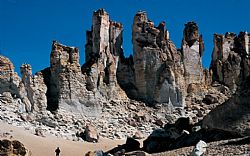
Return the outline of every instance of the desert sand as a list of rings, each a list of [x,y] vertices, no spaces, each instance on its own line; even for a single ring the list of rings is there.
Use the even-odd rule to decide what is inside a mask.
[[[100,150],[106,151],[115,147],[120,144],[124,144],[126,140],[113,140],[101,138],[100,137],[100,141],[97,143],[90,143],[82,141],[78,141],[76,142],[62,139],[51,136],[41,137],[31,134],[23,128],[21,127],[17,127],[10,125],[6,123],[0,122],[0,139],[3,139],[18,140],[24,144],[27,149],[31,151],[32,155],[33,156],[51,156],[55,155],[55,149],[60,146],[61,151],[60,156],[82,156],[89,151]],[[2,135],[5,133],[11,133],[8,135]]]

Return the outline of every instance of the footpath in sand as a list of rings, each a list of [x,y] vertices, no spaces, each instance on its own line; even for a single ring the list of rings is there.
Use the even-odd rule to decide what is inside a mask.
[[[58,138],[52,136],[40,137],[30,133],[24,130],[24,128],[19,127],[15,127],[11,125],[1,122],[0,123],[0,139],[18,140],[24,144],[26,148],[32,152],[32,156],[51,156],[55,155],[55,149],[60,146],[61,151],[60,156],[82,156],[89,151],[100,150],[106,151],[111,149],[115,147],[120,144],[124,144],[126,140],[113,140],[101,138],[99,142],[97,143],[90,143],[82,141],[82,142],[78,141],[78,142],[71,141]]]

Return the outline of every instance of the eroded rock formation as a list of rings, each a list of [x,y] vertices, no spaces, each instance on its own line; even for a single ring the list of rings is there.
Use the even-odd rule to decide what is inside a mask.
[[[20,68],[20,69],[22,76],[22,83],[19,87],[24,89],[21,91],[20,92],[22,96],[22,98],[26,99],[26,111],[29,112],[33,112],[33,111],[42,113],[46,111],[47,103],[47,99],[46,95],[47,87],[44,82],[42,73],[40,72],[36,73],[33,77],[32,72],[32,70],[31,65],[27,64],[23,64]]]
[[[236,34],[227,32],[225,35],[215,34],[214,35],[214,48],[212,56],[212,61],[210,67],[210,68],[213,72],[213,81],[216,81],[226,85],[227,86],[234,92],[236,91],[238,85],[239,86],[241,82],[241,81],[245,80],[249,75],[250,70],[249,69],[250,62],[249,61],[249,45],[250,47],[249,40],[249,34],[245,32],[240,32],[238,36]]]
[[[250,75],[249,46],[249,34],[242,32],[237,36],[232,33],[221,35],[215,34],[213,56],[210,71],[203,69],[201,58],[204,51],[204,44],[196,23],[192,22],[185,24],[181,48],[178,50],[170,38],[165,21],[156,26],[148,18],[146,12],[140,11],[135,15],[132,30],[133,55],[126,58],[123,53],[122,44],[122,35],[123,27],[121,23],[110,21],[109,15],[102,8],[93,13],[91,30],[86,32],[85,58],[86,62],[81,66],[79,62],[80,55],[78,48],[64,45],[53,40],[49,67],[33,75],[31,65],[24,63],[21,67],[22,78],[18,77],[14,70],[14,65],[6,58],[0,55],[0,119],[9,123],[17,121],[20,125],[22,120],[29,121],[36,126],[42,124],[54,130],[53,134],[57,135],[57,129],[64,129],[65,133],[72,134],[77,131],[81,131],[80,127],[87,124],[94,125],[99,132],[101,137],[120,138],[127,136],[132,136],[139,131],[146,136],[150,134],[155,127],[162,127],[166,123],[173,123],[179,116],[186,116],[190,118],[192,123],[196,123],[213,109],[228,99],[237,89]],[[230,130],[239,125],[243,127],[242,133],[249,134],[249,119],[247,101],[248,94],[237,91],[237,95],[215,111],[215,116],[212,112],[205,121],[210,121],[206,126]],[[244,122],[232,121],[232,127],[228,127],[215,123],[218,119],[218,111],[222,119],[226,119],[229,114],[238,113],[243,114]],[[6,117],[5,111],[12,113]],[[176,134],[181,135],[183,129]],[[249,92],[245,88],[242,92]],[[148,104],[155,107],[147,107]],[[62,136],[68,138],[67,134]]]
[[[10,92],[10,93],[18,95],[18,87],[20,82],[20,78],[18,76],[16,72],[15,74],[14,67],[13,63],[9,60],[9,59],[5,57],[0,55],[0,93],[6,92]]]
[[[86,33],[87,42],[85,46],[86,47],[85,52],[86,63],[82,67],[82,72],[86,77],[86,86],[87,90],[91,91],[95,94],[98,94],[106,99],[111,100],[109,99],[118,100],[126,100],[127,98],[125,92],[121,89],[117,79],[117,69],[121,58],[119,57],[123,56],[122,41],[122,33],[123,27],[121,23],[114,22],[109,20],[109,16],[107,12],[103,9],[98,9],[100,10],[95,11],[93,15],[92,22],[92,30]]]
[[[0,151],[1,155],[8,156],[31,156],[31,152],[26,149],[22,143],[16,140],[11,141],[6,139],[2,140],[0,140]]]
[[[204,43],[202,37],[202,35],[199,35],[198,28],[197,24],[193,22],[188,22],[185,26],[183,34],[182,47],[183,60],[185,73],[184,74],[185,80],[187,85],[192,84],[201,84],[203,79],[203,70],[201,58],[203,54],[204,48]]]
[[[161,22],[157,28],[152,21],[148,20],[146,12],[139,12],[135,15],[134,20],[132,33],[133,49],[133,54],[135,82],[134,83],[137,90],[137,94],[133,96],[137,99],[139,99],[149,103],[159,103],[172,104],[175,106],[184,106],[185,83],[183,76],[183,68],[181,64],[181,54],[177,50],[174,44],[169,38],[169,32],[165,28],[165,22]]]
[[[213,110],[204,118],[202,122],[202,126],[205,128],[213,128],[230,131],[231,132],[238,133],[242,135],[250,135],[250,112],[249,101],[250,93],[249,89],[250,85],[250,80],[248,76],[248,79],[243,83],[241,85],[236,92],[236,94],[227,101]]]
[[[86,95],[85,86],[85,80],[81,72],[81,68],[79,62],[79,53],[78,48],[65,46],[55,41],[54,41],[52,45],[52,51],[50,57],[50,68],[42,71],[45,78],[45,82],[48,87],[47,95],[48,97],[48,106],[53,110],[60,108],[67,108],[69,105],[76,106],[78,105],[81,99],[84,99],[84,95]]]

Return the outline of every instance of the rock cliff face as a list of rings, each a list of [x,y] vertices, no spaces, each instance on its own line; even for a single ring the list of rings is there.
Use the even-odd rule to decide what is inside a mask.
[[[14,72],[14,66],[12,62],[7,58],[3,56],[0,56],[0,93],[6,92],[10,92],[10,93],[18,95],[18,88],[20,81],[19,77],[18,77],[17,73]]]
[[[50,66],[33,76],[31,66],[26,64],[21,66],[22,79],[20,83],[15,86],[19,89],[19,96],[25,104],[27,113],[35,111],[42,112],[46,109],[53,111],[57,110],[61,108],[74,111],[84,109],[85,105],[96,105],[93,103],[103,103],[100,101],[113,100],[128,100],[128,97],[133,99],[140,100],[150,104],[163,103],[167,105],[180,106],[185,106],[185,98],[190,85],[204,83],[204,79],[207,75],[203,73],[203,69],[201,63],[201,57],[204,47],[201,35],[198,32],[198,27],[195,22],[190,22],[185,25],[182,47],[182,51],[177,51],[176,47],[170,39],[168,30],[165,27],[165,22],[161,22],[158,26],[154,26],[154,23],[148,19],[146,12],[139,12],[135,15],[134,20],[132,33],[133,51],[133,55],[128,58],[124,57],[122,46],[122,35],[123,27],[121,23],[110,21],[108,13],[101,8],[93,13],[91,32],[87,30],[86,37],[87,41],[85,47],[85,51],[86,63],[81,67],[79,63],[79,52],[77,48],[63,45],[55,41],[52,44],[52,49],[50,57]],[[92,101],[91,104],[86,104],[86,101]]]
[[[185,80],[187,85],[192,84],[201,84],[203,79],[203,70],[201,58],[204,50],[204,43],[202,37],[202,35],[199,35],[198,28],[197,24],[193,22],[189,22],[185,25],[182,43],[182,47],[183,61],[185,73],[184,74]]]
[[[196,23],[192,22],[185,24],[181,48],[178,50],[170,38],[165,21],[156,26],[148,18],[146,12],[140,11],[134,16],[132,31],[133,54],[126,58],[123,53],[122,44],[123,40],[122,36],[123,28],[122,24],[110,20],[109,14],[101,8],[93,13],[91,30],[86,32],[85,58],[86,62],[81,66],[79,62],[79,50],[75,47],[66,46],[53,40],[50,58],[50,67],[40,71],[33,75],[31,65],[23,64],[20,69],[22,75],[21,79],[14,71],[14,66],[7,57],[0,56],[0,120],[5,120],[10,123],[19,120],[29,121],[36,126],[42,124],[52,127],[57,135],[56,128],[71,129],[67,133],[78,131],[82,125],[92,124],[101,131],[100,136],[112,138],[121,138],[126,135],[131,135],[138,130],[148,135],[155,127],[160,126],[167,122],[172,124],[179,116],[188,116],[194,123],[199,121],[214,108],[222,103],[232,95],[231,99],[206,117],[204,121],[204,126],[230,130],[240,125],[244,134],[249,134],[249,118],[247,102],[248,98],[248,88],[242,89],[242,82],[249,80],[250,70],[249,47],[250,49],[249,34],[242,32],[237,36],[231,32],[224,35],[214,34],[214,48],[210,70],[203,69],[201,60],[204,49],[204,44]],[[232,127],[217,123],[221,119],[231,118],[235,112],[240,121],[231,120],[227,122]],[[12,111],[9,118],[5,117],[7,111]],[[148,103],[155,108],[147,107]]]
[[[79,53],[78,48],[65,46],[55,41],[54,41],[52,45],[52,51],[50,57],[50,68],[46,69],[42,72],[45,78],[45,82],[48,87],[47,95],[48,99],[48,105],[49,109],[55,110],[59,108],[65,108],[69,105],[75,106],[75,105],[79,104],[79,100],[84,98],[86,94],[85,84],[85,80],[81,72],[81,68],[79,62]]]
[[[22,84],[20,87],[22,88],[23,86],[24,90],[19,93],[24,94],[23,97],[29,99],[26,99],[26,107],[26,111],[31,112],[38,112],[42,113],[46,111],[47,103],[47,99],[46,95],[47,87],[44,82],[42,73],[40,72],[36,73],[33,77],[32,72],[32,70],[31,65],[27,64],[23,64],[20,68],[20,69],[22,76]],[[28,104],[28,108],[27,106]]]
[[[236,91],[238,85],[240,85],[240,82],[244,80],[245,78],[249,76],[249,55],[249,36],[250,35],[245,32],[240,32],[238,36],[235,35],[237,34],[227,32],[225,35],[214,34],[214,48],[212,56],[212,60],[210,68],[213,72],[213,81],[216,81],[224,84],[227,86],[234,92]]]
[[[86,89],[94,93],[95,95],[103,97],[108,100],[112,99],[115,100],[126,100],[127,96],[118,83],[117,76],[117,71],[120,60],[120,56],[123,56],[122,41],[122,32],[123,28],[122,24],[110,21],[108,13],[101,9],[94,12],[92,20],[92,30],[87,32],[87,42],[85,46],[85,55],[86,63],[82,67],[82,72],[86,78]]]
[[[134,75],[134,82],[137,92],[134,96],[137,99],[139,99],[149,103],[159,103],[172,104],[175,106],[184,106],[185,84],[183,74],[183,67],[181,61],[181,54],[177,50],[174,44],[169,38],[169,32],[165,28],[165,22],[161,22],[159,26],[155,27],[153,21],[148,20],[146,12],[139,12],[135,15],[134,20],[132,34],[133,47]]]

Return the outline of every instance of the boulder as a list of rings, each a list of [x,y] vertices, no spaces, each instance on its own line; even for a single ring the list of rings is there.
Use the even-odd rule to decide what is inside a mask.
[[[191,152],[190,156],[200,156],[206,152],[207,145],[206,142],[202,141],[201,139],[196,145],[192,152]]]
[[[16,140],[11,141],[9,140],[0,140],[0,151],[1,155],[8,156],[31,156],[31,153],[26,149],[22,143]]]
[[[95,127],[90,125],[87,125],[85,129],[85,132],[84,132],[86,139],[85,137],[86,141],[91,142],[96,142],[94,143],[98,142],[99,138],[99,135]]]
[[[250,78],[249,78],[244,82],[243,82],[236,92],[231,98],[221,105],[217,107],[213,110],[206,116],[204,118],[202,122],[202,127],[207,128],[214,128],[228,131],[232,132],[239,133],[242,135],[250,135],[250,106],[249,108],[250,94],[249,88],[250,86]]]
[[[87,156],[104,156],[104,152],[100,150],[95,151],[93,152],[94,151],[90,151],[84,155]]]
[[[218,97],[216,95],[212,94],[208,94],[207,96],[206,94],[202,101],[203,103],[208,104],[213,104],[218,102]]]
[[[43,137],[45,137],[44,133],[42,128],[36,128],[35,131],[35,135]]]
[[[136,131],[133,137],[135,139],[143,139],[145,137],[141,131]]]

